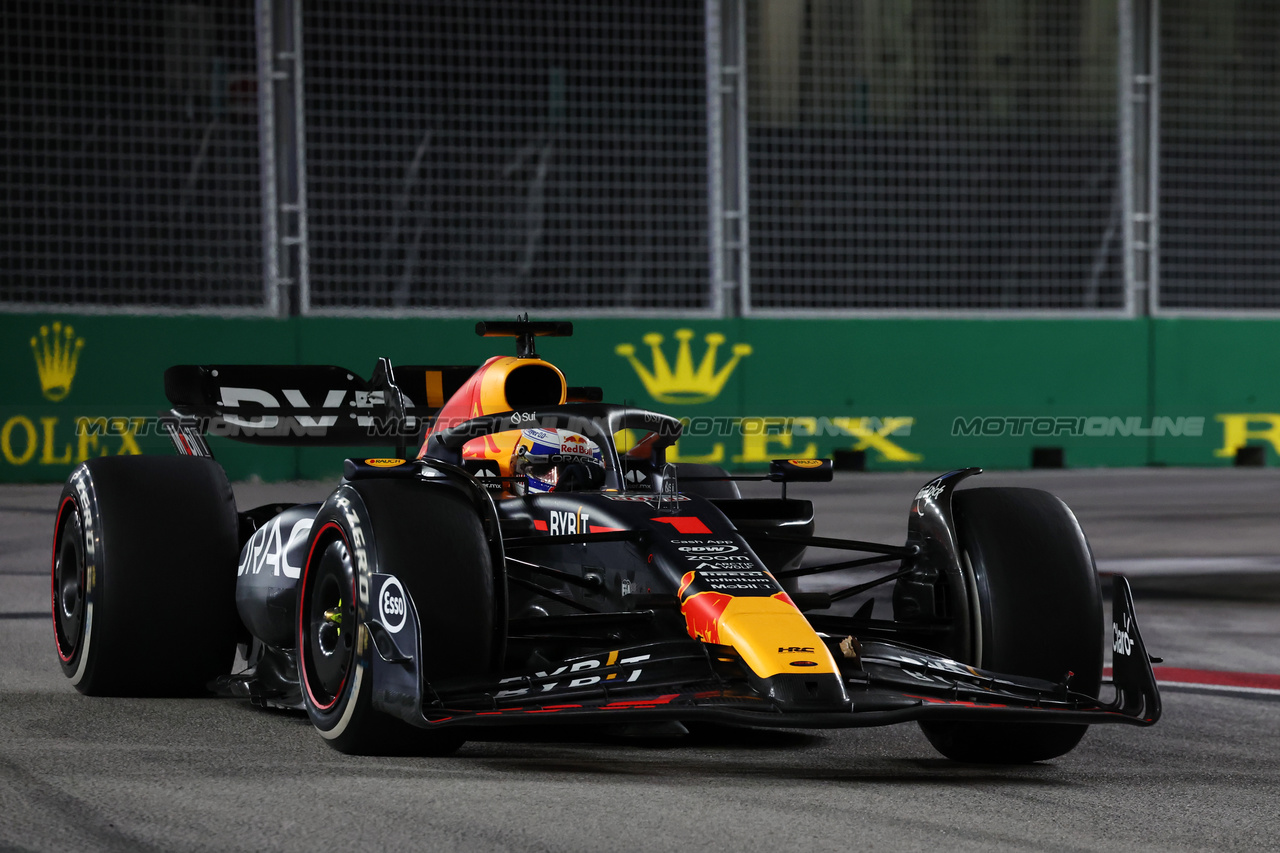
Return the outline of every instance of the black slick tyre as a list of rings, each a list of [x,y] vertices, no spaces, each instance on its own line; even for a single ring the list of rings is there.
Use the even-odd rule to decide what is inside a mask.
[[[727,471],[720,466],[704,463],[677,463],[677,485],[681,492],[710,499],[736,500],[741,498],[741,492],[736,482],[729,480]],[[687,478],[727,478],[722,480],[685,479]]]
[[[974,619],[968,663],[992,671],[1059,682],[1070,672],[1072,689],[1096,697],[1101,685],[1103,650],[1102,599],[1091,551],[1075,516],[1059,498],[1043,491],[1015,488],[985,488],[955,492],[952,505]],[[1028,763],[1060,757],[1075,747],[1088,729],[1086,725],[1062,724],[922,721],[923,733],[940,753],[959,761],[985,763]]]
[[[81,693],[98,696],[186,696],[207,693],[210,682],[232,668],[239,627],[234,598],[238,549],[238,526],[233,494],[222,468],[210,458],[131,456],[93,459],[77,467],[64,486],[56,516],[51,573],[52,612],[55,646],[61,669]]]
[[[318,513],[299,587],[298,620],[299,669],[304,705],[314,726],[333,748],[348,754],[449,754],[463,744],[464,736],[456,730],[426,731],[379,712],[373,707],[371,665],[375,651],[366,627],[368,602],[361,602],[360,591],[374,573],[395,574],[414,604],[420,622],[423,675],[428,681],[464,675],[482,675],[492,669],[498,625],[492,558],[477,511],[461,491],[447,485],[387,479],[340,485]]]

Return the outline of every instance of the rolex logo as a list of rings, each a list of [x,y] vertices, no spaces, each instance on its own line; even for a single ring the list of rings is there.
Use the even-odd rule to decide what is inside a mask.
[[[42,325],[38,337],[33,336],[30,341],[35,359],[44,396],[50,401],[59,402],[69,394],[75,373],[79,354],[84,344],[84,338],[76,338],[72,326],[63,327],[60,322],[54,322],[51,327]]]
[[[728,378],[742,357],[752,353],[752,347],[745,343],[733,344],[731,358],[716,370],[716,352],[726,339],[722,333],[708,333],[704,339],[708,347],[698,367],[694,367],[690,343],[695,333],[688,328],[675,331],[675,337],[679,342],[673,371],[661,348],[664,338],[660,333],[647,333],[642,340],[651,348],[653,359],[653,371],[648,370],[636,356],[634,344],[619,344],[615,350],[617,354],[627,358],[651,396],[660,402],[674,404],[702,403],[714,399],[721,391]]]

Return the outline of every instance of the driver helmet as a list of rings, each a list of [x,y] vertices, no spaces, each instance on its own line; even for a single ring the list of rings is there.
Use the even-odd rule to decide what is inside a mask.
[[[598,445],[581,434],[559,429],[526,428],[522,434],[513,451],[511,469],[513,475],[524,478],[525,494],[550,492],[559,484],[564,466],[573,463],[585,463],[589,465],[602,466],[602,456]]]

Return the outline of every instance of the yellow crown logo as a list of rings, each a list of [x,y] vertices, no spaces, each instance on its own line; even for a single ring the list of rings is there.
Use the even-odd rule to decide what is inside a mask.
[[[50,401],[57,402],[65,398],[70,391],[77,365],[79,354],[84,344],[84,338],[76,338],[72,326],[63,328],[61,322],[53,322],[52,327],[42,326],[38,337],[33,336],[30,341],[35,359],[44,396]]]
[[[651,347],[653,355],[653,371],[649,371],[637,358],[633,344],[621,344],[616,347],[616,353],[628,359],[651,396],[661,402],[675,404],[701,403],[714,399],[721,391],[728,378],[742,357],[752,353],[752,346],[743,342],[732,346],[732,356],[718,371],[715,364],[717,349],[727,340],[721,333],[708,333],[705,337],[707,349],[698,367],[694,368],[690,343],[695,333],[689,329],[681,329],[674,332],[679,344],[673,371],[660,347],[664,339],[660,333],[647,333],[642,340]]]

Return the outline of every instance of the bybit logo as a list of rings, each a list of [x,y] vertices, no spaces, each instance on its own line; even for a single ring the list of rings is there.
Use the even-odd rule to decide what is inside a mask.
[[[53,322],[52,327],[42,326],[38,337],[32,336],[30,343],[35,359],[44,396],[54,403],[64,399],[70,391],[80,353],[85,339],[76,337],[71,326],[63,328],[61,322]]]
[[[727,340],[723,334],[713,332],[705,335],[707,349],[698,367],[694,368],[690,343],[695,333],[689,329],[681,329],[674,332],[679,344],[673,371],[661,348],[664,338],[660,333],[647,333],[642,340],[651,348],[653,356],[653,369],[651,373],[636,357],[634,344],[619,344],[615,350],[617,354],[627,358],[651,396],[660,402],[672,404],[702,403],[714,399],[721,391],[728,378],[740,360],[752,352],[751,344],[741,343],[733,345],[731,358],[717,371],[715,362],[717,350]]]

